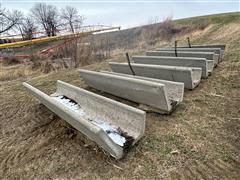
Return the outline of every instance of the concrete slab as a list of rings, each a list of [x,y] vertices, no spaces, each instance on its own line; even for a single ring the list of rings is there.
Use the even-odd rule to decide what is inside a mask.
[[[219,55],[212,52],[191,52],[181,51],[177,51],[177,56],[180,57],[191,57],[202,58],[206,58],[208,60],[212,60],[214,61],[214,65],[217,66],[219,57]],[[146,54],[148,56],[165,56],[176,57],[174,51],[147,51]]]
[[[182,101],[184,89],[184,83],[169,83],[168,87],[164,84],[156,80],[149,78],[150,79],[136,78],[132,76],[124,76],[117,74],[113,74],[105,72],[99,72],[91,71],[80,69],[79,71],[81,76],[88,85],[94,88],[134,102],[140,103],[141,107],[144,105],[144,107],[148,106],[150,110],[157,112],[167,114],[171,112],[175,109],[176,105]],[[171,90],[170,93],[166,91]],[[176,87],[177,89],[172,90]]]
[[[212,52],[219,55],[218,63],[219,62],[220,62],[223,57],[223,54],[221,52],[221,48],[195,48],[191,47],[193,48],[185,47],[178,47],[177,50],[180,51],[196,52]],[[160,51],[175,51],[175,48],[173,47],[169,47],[171,48],[158,48],[155,50]]]
[[[184,83],[184,87],[188,89],[193,89],[199,84],[201,79],[202,70],[201,68],[185,67],[170,66],[156,65],[142,64],[138,64],[132,63],[131,65],[134,71],[137,76],[143,76],[153,78],[166,80],[171,81],[180,82]],[[112,70],[113,71],[119,73],[128,74],[132,74],[132,73],[127,63],[120,63],[110,62],[109,64]]]
[[[191,67],[195,67],[202,68],[202,73],[201,77],[204,78],[208,78],[208,76],[213,70],[214,63],[213,60],[206,60],[206,58],[202,58],[180,57],[171,57],[153,56],[132,56],[132,60],[136,63],[142,64],[146,64],[165,65],[174,66]]]
[[[137,142],[144,134],[145,126],[146,113],[143,111],[96,94],[63,82],[61,81],[57,81],[57,91],[53,95],[49,96],[32,86],[26,83],[23,83],[29,93],[30,93],[40,100],[44,105],[79,131],[94,141],[107,152],[117,159],[119,159],[123,157],[125,150]]]

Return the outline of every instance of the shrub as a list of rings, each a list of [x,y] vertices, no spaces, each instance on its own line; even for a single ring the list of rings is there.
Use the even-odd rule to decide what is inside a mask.
[[[16,57],[13,56],[9,57],[11,56],[7,57],[7,56],[3,58],[3,65],[13,65],[20,64],[22,61]]]

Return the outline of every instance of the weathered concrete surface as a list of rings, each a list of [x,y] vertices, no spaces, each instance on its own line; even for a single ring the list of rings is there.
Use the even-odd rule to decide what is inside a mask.
[[[180,57],[191,57],[202,58],[206,58],[208,60],[213,60],[214,62],[215,67],[218,63],[219,55],[212,52],[191,52],[181,51],[177,51],[177,56]],[[147,51],[146,54],[148,56],[166,56],[175,57],[175,52],[173,51]]]
[[[221,48],[221,50],[225,50],[226,46],[225,44],[209,44],[207,45],[191,45],[191,47],[202,48]]]
[[[169,113],[175,108],[178,103],[182,101],[183,92],[184,86],[182,82],[180,90],[182,90],[181,94],[176,97],[170,97],[164,84],[151,80],[152,79],[146,80],[148,79],[135,78],[128,76],[122,76],[118,74],[113,74],[101,72],[97,72],[80,69],[79,71],[81,76],[88,85],[94,88],[123,98],[129,100],[142,104],[149,106],[151,109],[155,109],[158,112],[165,113]],[[181,96],[181,99],[178,97]]]
[[[220,48],[221,50],[220,57],[221,55],[221,59],[222,61],[224,57],[224,53],[226,46],[225,44],[210,44],[208,45],[191,45],[192,48]]]
[[[202,68],[202,78],[207,78],[208,76],[213,70],[214,63],[213,60],[206,60],[206,58],[200,58],[174,57],[156,56],[132,56],[132,60],[136,63],[142,64],[146,64],[165,65],[174,66],[191,67],[195,67]]]
[[[192,48],[186,47],[178,47],[177,50],[180,51],[196,52],[212,52],[219,55],[218,63],[219,62],[220,62],[223,57],[223,55],[221,51],[221,48],[198,48],[190,47]],[[175,48],[173,47],[169,47],[171,48],[158,48],[155,50],[160,51],[175,51]]]
[[[212,60],[206,60],[207,64],[208,71],[209,75],[211,74],[214,68],[214,61]]]
[[[167,66],[157,65],[141,64],[137,64],[133,63],[131,65],[134,71],[137,76],[142,76],[159,79],[167,80],[171,81],[182,82],[184,83],[184,87],[188,89],[193,89],[199,84],[201,79],[202,69],[200,68],[187,67]],[[112,70],[115,72],[127,74],[132,74],[132,73],[127,63],[118,63],[110,62],[109,64]]]
[[[39,90],[28,84],[23,82],[23,84],[29,92],[37,98],[47,107],[82,133],[94,141],[105,150],[117,159],[123,158],[124,150],[124,145],[123,147],[115,143],[105,131],[87,118],[83,118],[83,116],[77,111],[70,109],[59,102],[55,98],[56,96],[63,95],[75,101],[86,113],[90,117],[99,118],[118,127],[129,136],[133,137],[134,140],[132,144],[136,143],[144,134],[146,113],[140,110],[104,97],[79,88],[63,82],[61,81],[57,81],[57,91],[51,97],[45,94]]]
[[[168,95],[169,99],[173,99],[175,101],[180,102],[178,103],[182,102],[183,98],[184,90],[184,83],[171,81],[164,80],[152,78],[140,76],[134,76],[129,74],[125,74],[113,72],[107,71],[100,71],[108,74],[112,74],[120,76],[128,77],[138,79],[145,80],[162,84],[166,85],[165,86],[165,90]]]

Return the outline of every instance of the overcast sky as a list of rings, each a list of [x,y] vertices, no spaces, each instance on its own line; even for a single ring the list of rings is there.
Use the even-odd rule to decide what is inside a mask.
[[[240,11],[239,0],[148,0],[150,1],[144,0],[74,0],[64,1],[54,0],[44,1],[38,0],[34,1],[28,0],[0,0],[2,6],[11,9],[17,9],[27,13],[32,6],[36,3],[42,2],[46,2],[48,4],[54,5],[60,8],[66,6],[66,5],[71,6],[78,8],[81,13],[85,15],[86,18],[85,25],[101,24],[123,26],[121,27],[126,28],[145,24],[149,22],[153,17],[158,17],[161,21],[164,17],[171,16],[175,19],[183,18],[187,17],[203,15],[228,12]]]

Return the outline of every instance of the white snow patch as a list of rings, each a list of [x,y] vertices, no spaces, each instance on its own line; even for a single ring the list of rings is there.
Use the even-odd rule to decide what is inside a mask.
[[[53,98],[64,105],[65,106],[73,111],[74,111],[80,115],[82,117],[89,120],[95,125],[99,127],[104,130],[111,139],[117,144],[121,146],[123,146],[126,141],[125,137],[121,136],[119,131],[117,127],[98,118],[93,118],[84,111],[79,104],[76,103],[64,96],[54,96]]]
[[[81,117],[85,117],[86,115],[86,114],[82,108],[76,103],[75,103],[69,99],[64,96],[54,96],[53,98],[64,105],[65,106],[70,109],[80,114]]]
[[[126,141],[125,137],[121,136],[119,131],[117,127],[108,123],[97,118],[96,117],[93,121],[92,119],[92,123],[99,127],[103,129],[113,141],[117,144],[121,146],[123,146]]]

